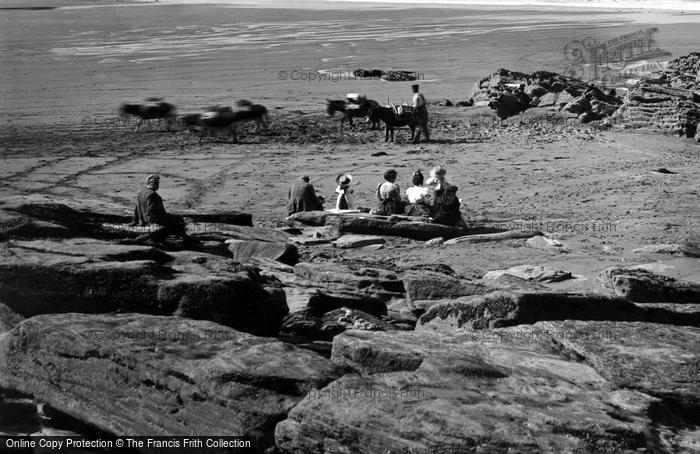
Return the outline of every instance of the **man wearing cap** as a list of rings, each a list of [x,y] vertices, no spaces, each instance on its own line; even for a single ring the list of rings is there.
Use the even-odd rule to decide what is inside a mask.
[[[288,203],[287,207],[289,215],[299,212],[308,211],[323,210],[322,199],[316,195],[315,189],[312,185],[308,176],[305,175],[297,179],[288,193]]]
[[[144,188],[139,191],[136,197],[136,201],[132,223],[135,226],[158,226],[157,229],[149,234],[150,239],[159,240],[165,237],[168,233],[185,234],[184,225],[184,221],[181,217],[168,214],[165,210],[161,196],[157,192],[159,185],[160,179],[159,175],[151,174],[148,177]]]
[[[416,124],[416,131],[413,143],[418,143],[420,140],[421,131],[424,131],[426,142],[430,140],[430,133],[428,127],[428,114],[426,101],[422,93],[419,92],[419,85],[417,84],[412,85],[413,97],[412,103],[414,120]]]

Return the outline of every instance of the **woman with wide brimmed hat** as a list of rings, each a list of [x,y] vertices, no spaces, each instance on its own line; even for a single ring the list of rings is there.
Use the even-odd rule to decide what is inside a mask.
[[[351,195],[353,191],[349,188],[352,181],[352,175],[348,174],[341,174],[336,177],[336,181],[338,185],[335,192],[339,195],[338,196],[336,205],[336,209],[341,210],[349,210],[353,209],[353,204],[351,199]]]

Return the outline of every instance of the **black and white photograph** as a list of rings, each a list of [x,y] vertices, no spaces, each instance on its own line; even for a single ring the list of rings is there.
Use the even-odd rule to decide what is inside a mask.
[[[700,0],[0,0],[0,454],[75,454],[699,454],[700,445]]]

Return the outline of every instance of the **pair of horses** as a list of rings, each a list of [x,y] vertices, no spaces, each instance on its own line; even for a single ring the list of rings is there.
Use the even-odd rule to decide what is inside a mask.
[[[238,124],[252,121],[255,122],[255,131],[258,133],[263,130],[267,129],[269,121],[267,108],[261,105],[248,103],[243,110],[234,110],[229,107],[212,107],[202,114],[190,114],[182,117],[182,121],[184,126],[198,132],[199,136],[199,142],[200,144],[205,136],[211,134],[215,135],[221,132],[228,132],[233,138],[234,142],[238,142],[238,133],[237,128]]]
[[[346,120],[352,129],[353,126],[353,118],[362,118],[367,116],[370,109],[380,105],[375,101],[361,97],[359,103],[355,104],[342,100],[333,100],[327,99],[327,107],[326,111],[329,116],[333,117],[336,112],[340,112],[339,131],[343,133],[343,126]],[[373,122],[371,129],[378,129],[378,122]]]
[[[378,105],[380,104],[373,100],[363,98],[359,104],[353,105],[343,100],[327,100],[327,114],[334,117],[335,112],[341,112],[339,126],[339,130],[342,135],[344,122],[347,121],[352,128],[353,126],[352,118],[365,117],[367,123],[371,123],[371,129],[378,129],[380,121],[385,124],[385,141],[394,141],[394,129],[407,126],[411,129],[411,142],[415,137],[415,130],[417,126],[417,122],[411,114],[397,115],[393,108]]]
[[[199,132],[199,144],[206,135],[223,131],[231,134],[236,142],[238,139],[237,124],[254,121],[256,125],[256,132],[266,129],[269,122],[268,111],[263,105],[253,104],[248,101],[240,100],[236,104],[239,109],[235,111],[229,107],[212,107],[203,113],[183,115],[179,120],[186,128]],[[120,116],[135,116],[139,118],[136,124],[135,132],[137,132],[144,121],[156,119],[165,121],[169,132],[172,128],[172,124],[178,120],[175,105],[149,98],[153,103],[144,105],[138,104],[125,104],[120,107]]]
[[[139,104],[123,104],[120,108],[119,113],[121,117],[133,116],[138,117],[135,129],[136,133],[145,120],[165,120],[167,126],[167,130],[170,131],[173,123],[177,120],[176,107],[170,103],[159,101],[156,102],[152,97],[146,100],[148,102],[153,100],[153,102],[145,105]]]

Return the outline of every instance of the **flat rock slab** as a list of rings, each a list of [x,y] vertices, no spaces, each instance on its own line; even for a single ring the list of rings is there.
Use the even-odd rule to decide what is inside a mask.
[[[301,278],[317,284],[321,284],[332,290],[358,289],[379,296],[383,295],[389,299],[394,296],[403,296],[404,290],[403,283],[394,272],[376,268],[360,267],[354,268],[338,263],[316,263],[302,262],[295,265],[295,274]]]
[[[183,216],[189,221],[193,223],[224,224],[228,226],[233,225],[253,227],[252,214],[236,211],[206,212],[190,210],[179,210],[176,214]]]
[[[288,241],[291,235],[281,230],[259,227],[232,225],[210,224],[187,224],[187,230],[192,236],[199,239],[213,239],[223,241],[235,239],[242,240],[255,240],[260,241],[283,242]]]
[[[113,238],[113,239],[134,237],[144,233],[143,229],[130,229],[128,226],[133,217],[128,213],[134,208],[121,206],[98,200],[85,200],[81,201],[65,200],[54,197],[33,197],[10,197],[0,202],[0,234],[15,238],[23,238],[32,239],[46,237],[76,237]],[[236,212],[223,212],[205,213],[186,212],[177,214],[186,215],[190,224],[189,231],[200,232],[224,231],[234,235],[239,235],[236,225],[252,226],[252,216],[246,213]]]
[[[484,233],[462,236],[445,241],[443,245],[450,245],[462,243],[479,243],[501,241],[530,238],[542,235],[542,232],[538,230],[533,230],[531,231],[512,231],[488,233]]]
[[[353,284],[345,285],[337,281],[311,281],[294,274],[295,268],[275,261],[257,259],[252,261],[256,266],[260,266],[262,277],[270,276],[279,281],[286,295],[290,312],[306,310],[318,316],[330,311],[344,307],[360,310],[376,316],[387,315],[387,301],[401,294],[394,292],[387,292],[372,286],[360,288]],[[270,262],[276,264],[271,266]]]
[[[335,291],[330,291],[322,289],[318,289],[308,298],[307,307],[311,312],[319,315],[345,307],[356,310],[362,311],[375,316],[387,315],[387,305],[384,298],[361,292]]]
[[[0,210],[0,239],[15,238],[64,238],[70,236],[70,230],[62,225],[38,220],[13,212]]]
[[[0,339],[0,386],[30,394],[54,408],[105,432],[117,435],[174,435],[209,434],[258,436],[269,447],[274,426],[308,391],[326,384],[339,376],[334,365],[319,355],[272,339],[255,337],[211,322],[136,314],[106,315],[62,314],[35,317],[27,320]]]
[[[233,259],[241,263],[246,263],[255,258],[272,259],[288,265],[293,265],[298,262],[298,250],[295,245],[287,242],[247,240],[228,240],[227,243],[229,249],[233,255]]]
[[[470,233],[467,229],[433,223],[413,221],[404,216],[374,216],[364,213],[348,213],[344,214],[321,211],[299,212],[286,219],[289,224],[299,223],[314,226],[332,226],[339,232],[366,235],[399,236],[424,241],[439,237],[452,238]]]
[[[296,223],[300,223],[304,225],[315,226],[324,226],[328,218],[332,216],[336,216],[338,215],[325,211],[306,211],[304,212],[299,212],[292,215],[287,218],[286,221],[288,224],[293,225]]]
[[[118,244],[89,238],[71,238],[58,241],[34,240],[27,241],[12,240],[5,244],[9,251],[15,258],[19,256],[29,260],[38,253],[70,257],[82,257],[89,261],[114,261],[123,262],[139,260],[149,260],[159,263],[164,263],[172,260],[172,256],[154,247],[148,246]]]
[[[632,250],[632,253],[641,254],[647,253],[651,254],[655,254],[659,253],[664,254],[678,254],[682,253],[683,248],[681,244],[656,244],[652,245],[648,245]]]
[[[636,302],[645,303],[662,302],[700,304],[700,284],[677,279],[652,272],[645,269],[614,266],[603,271],[599,277],[604,287],[612,289],[616,294]]]
[[[562,252],[568,252],[559,241],[553,239],[549,239],[543,236],[533,236],[526,241],[526,246],[531,248],[551,251]]]
[[[568,354],[592,366],[604,377],[616,386],[643,391],[648,394],[672,401],[680,406],[697,426],[700,404],[700,328],[671,326],[649,323],[632,323],[560,321],[534,324],[534,330],[566,333],[566,336],[556,336],[551,338],[563,354]]]
[[[570,452],[633,451],[656,443],[647,411],[657,400],[638,392],[625,390],[611,391],[606,381],[590,366],[569,361],[534,344],[505,345],[476,341],[465,335],[410,332],[378,332],[348,331],[334,338],[332,360],[340,365],[356,368],[362,375],[347,375],[312,393],[291,411],[287,420],[282,421],[276,428],[276,443],[284,452],[345,453],[417,452]]]
[[[541,282],[558,282],[572,278],[572,274],[569,272],[554,269],[549,267],[532,265],[520,265],[503,270],[490,271],[484,275],[483,279],[495,279],[504,274],[514,276],[528,281]]]
[[[386,241],[383,237],[368,235],[344,235],[339,238],[333,242],[334,246],[340,248],[346,249],[353,248],[359,248],[372,245],[381,245],[386,243]]]
[[[578,320],[646,321],[671,324],[700,326],[700,319],[697,314],[679,313],[660,308],[641,308],[622,298],[592,293],[560,293],[554,292],[520,293],[498,291],[481,296],[467,297],[441,302],[430,307],[419,319],[416,330],[431,329],[442,330],[495,328],[523,324],[531,324],[539,321],[572,319]]]
[[[632,252],[638,254],[665,254],[680,255],[688,257],[700,257],[700,250],[696,247],[684,244],[677,244],[663,244],[647,245],[633,250]]]
[[[193,318],[212,320],[246,332],[262,335],[274,335],[288,311],[283,290],[279,284],[259,274],[254,267],[241,265],[222,257],[196,252],[174,252],[171,256],[150,247],[116,245],[95,240],[64,242],[37,241],[0,243],[0,300],[20,315],[27,317],[39,314],[74,312],[84,313],[137,312],[159,315],[176,314]],[[153,260],[130,260],[147,256],[167,263],[159,263]]]
[[[692,314],[696,314],[700,313],[700,305],[694,304],[670,303],[635,303],[635,305],[641,308],[647,309],[651,309],[655,310],[660,309],[667,311],[674,312]]]
[[[356,310],[343,307],[318,316],[311,311],[302,311],[290,314],[284,319],[280,332],[283,335],[303,336],[315,340],[332,340],[337,335],[347,330],[392,331],[397,330],[394,326],[372,315]]]
[[[323,315],[321,319],[322,323],[321,329],[321,333],[326,335],[326,337],[330,338],[346,330],[386,331],[394,331],[396,328],[392,325],[383,321],[379,318],[361,311],[343,307],[329,312]]]
[[[418,304],[417,301],[436,300],[454,298],[473,295],[482,295],[492,290],[482,284],[458,278],[438,272],[425,270],[415,270],[404,273],[402,277],[403,284],[406,291],[406,298],[409,304],[422,309],[423,304]]]
[[[489,272],[482,280],[478,282],[489,288],[496,290],[505,290],[517,292],[543,292],[550,291],[548,287],[537,282],[529,281],[519,277],[504,273],[497,273],[490,275],[487,279],[487,275],[493,272]]]

